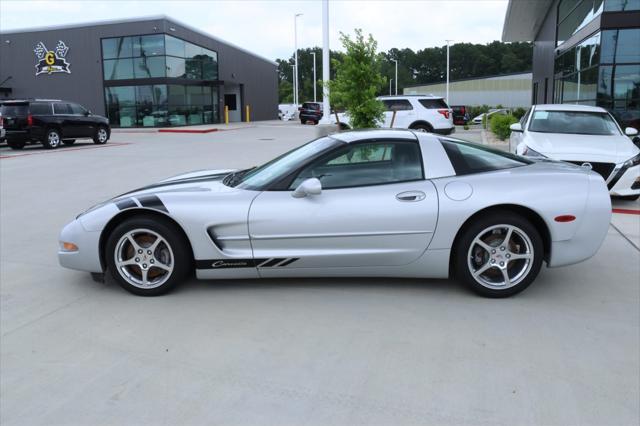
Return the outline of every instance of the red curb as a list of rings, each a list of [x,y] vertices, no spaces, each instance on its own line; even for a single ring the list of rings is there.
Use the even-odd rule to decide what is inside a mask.
[[[161,133],[189,133],[202,134],[220,131],[220,129],[214,128],[210,129],[205,129],[201,130],[191,129],[159,129],[158,132]]]
[[[114,142],[103,145],[93,146],[81,146],[70,148],[66,148],[51,150],[43,150],[30,152],[26,152],[12,155],[0,155],[0,159],[7,159],[20,157],[25,156],[37,155],[59,153],[70,151],[86,150],[91,149],[95,149],[113,147],[132,144],[129,142]]]
[[[640,210],[626,209],[619,209],[616,208],[612,209],[613,214],[614,213],[627,214],[637,215],[640,215]]]

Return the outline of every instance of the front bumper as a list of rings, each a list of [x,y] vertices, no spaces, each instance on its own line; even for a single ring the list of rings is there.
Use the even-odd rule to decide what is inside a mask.
[[[79,249],[75,251],[66,251],[59,249],[58,254],[58,258],[60,265],[66,268],[96,273],[104,272],[101,263],[99,249],[100,231],[86,231],[78,219],[76,219],[65,226],[60,233],[59,242],[69,242],[75,244]]]
[[[640,164],[626,169],[622,169],[617,172],[614,171],[611,181],[609,182],[610,194],[616,196],[631,196],[640,194],[640,184],[636,183],[640,181]]]

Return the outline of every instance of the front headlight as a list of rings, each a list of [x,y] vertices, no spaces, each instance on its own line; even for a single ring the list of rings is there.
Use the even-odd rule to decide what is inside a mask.
[[[527,157],[538,158],[547,158],[546,156],[534,150],[527,146],[525,146],[524,151],[522,155]]]
[[[624,168],[629,168],[637,165],[640,164],[640,154],[639,154],[634,157],[626,161],[623,165]]]

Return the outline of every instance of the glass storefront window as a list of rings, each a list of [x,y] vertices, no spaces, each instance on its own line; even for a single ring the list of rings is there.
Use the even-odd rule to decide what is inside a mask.
[[[164,55],[164,36],[161,34],[157,34],[155,35],[150,35],[135,37],[133,39],[133,56],[140,57],[138,56],[146,57]]]
[[[178,58],[167,56],[166,59],[166,76],[173,78],[185,78],[185,60],[182,58]]]
[[[601,63],[627,63],[640,62],[640,28],[635,29],[606,30],[602,32],[602,56]]]
[[[131,58],[125,59],[119,59],[107,60],[103,61],[103,65],[104,77],[105,80],[111,80],[130,79],[134,78],[133,67],[133,62]]]
[[[102,49],[103,59],[125,58],[133,56],[132,53],[132,42],[131,37],[117,37],[119,38],[102,39]]]
[[[185,59],[185,74],[186,78],[191,79],[202,79],[202,64],[201,60],[197,59]]]
[[[203,53],[203,48],[201,47],[188,42],[185,42],[185,55],[184,57],[188,59],[193,58],[200,57]]]
[[[560,45],[578,31],[584,27],[603,11],[603,0],[561,0],[558,6],[558,12],[559,22],[557,26],[557,39],[556,46]]]
[[[185,54],[185,41],[165,34],[165,47],[167,55],[179,57],[183,58]]]
[[[133,86],[123,86],[121,87],[109,87],[105,88],[105,95],[107,106],[107,114],[112,124],[122,127],[131,127],[136,125],[135,120],[135,90]]]
[[[133,58],[134,76],[139,79],[142,78],[148,78],[165,77],[165,59],[164,55],[159,57],[143,57]]]
[[[611,11],[625,11],[640,10],[640,0],[605,0],[605,6],[604,10],[608,12]]]

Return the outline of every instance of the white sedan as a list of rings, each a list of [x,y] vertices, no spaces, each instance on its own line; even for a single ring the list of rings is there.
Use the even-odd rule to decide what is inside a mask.
[[[524,115],[520,122],[511,125],[510,150],[515,153],[527,157],[542,159],[546,158],[564,161],[592,169],[603,177],[612,195],[634,200],[640,198],[640,148],[630,138],[638,135],[637,129],[627,127],[623,132],[611,115],[604,108],[576,105],[535,105]]]

